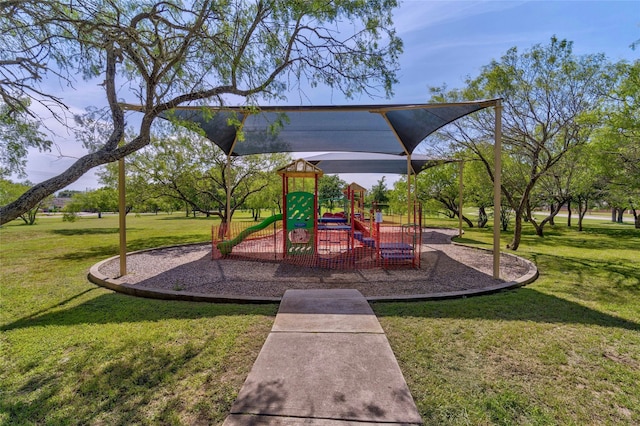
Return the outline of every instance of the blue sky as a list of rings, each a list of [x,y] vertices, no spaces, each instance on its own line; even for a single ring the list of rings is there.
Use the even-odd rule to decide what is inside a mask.
[[[320,105],[354,103],[423,103],[429,100],[428,88],[445,84],[450,88],[461,87],[468,76],[476,77],[483,66],[500,57],[512,46],[524,51],[536,44],[547,44],[552,36],[573,41],[574,54],[604,53],[612,61],[625,60],[632,61],[640,58],[640,46],[634,51],[629,46],[640,37],[640,1],[427,1],[411,0],[402,2],[394,14],[397,31],[404,43],[404,52],[401,58],[401,69],[398,75],[400,82],[394,89],[395,95],[391,100],[362,97],[349,101],[340,94],[325,88],[306,89],[304,98],[293,92],[289,97],[289,105],[304,104]],[[60,152],[69,158],[59,158],[58,150],[48,153],[31,152],[27,168],[29,179],[34,183],[54,176],[67,167],[83,152],[66,131],[58,127],[56,140]],[[78,83],[75,92],[65,91],[60,94],[74,112],[79,112],[88,106],[97,104],[104,96],[95,83],[85,85]],[[69,187],[82,190],[99,187],[95,177],[91,172]],[[373,185],[381,176],[345,175],[343,179],[357,182],[366,187]],[[388,176],[386,182],[394,182],[398,177]]]

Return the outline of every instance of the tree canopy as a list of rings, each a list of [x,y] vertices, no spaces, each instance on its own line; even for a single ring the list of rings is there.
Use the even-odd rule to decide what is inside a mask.
[[[5,177],[13,173],[21,177],[25,176],[26,157],[29,148],[36,148],[41,151],[50,150],[52,142],[40,131],[40,123],[28,114],[22,105],[10,106],[12,105],[0,102],[0,177]]]
[[[94,167],[118,160],[148,145],[151,141],[153,123],[160,114],[181,105],[222,104],[232,96],[250,105],[257,99],[281,99],[286,88],[299,88],[304,80],[314,85],[325,84],[350,96],[360,93],[391,93],[402,45],[393,28],[392,9],[397,5],[394,0],[354,1],[228,1],[198,0],[185,3],[171,0],[135,2],[117,0],[108,2],[89,1],[76,3],[46,1],[0,2],[2,40],[0,44],[0,72],[9,77],[9,83],[1,82],[0,93],[8,106],[26,94],[41,93],[37,85],[46,76],[54,74],[63,79],[77,71],[86,78],[101,78],[109,111],[104,117],[111,129],[92,152],[82,157],[60,175],[35,185],[16,200],[0,208],[0,224],[12,220],[48,195],[65,187]],[[139,124],[125,136],[125,114],[120,103],[123,99],[140,105]],[[43,92],[40,101],[62,104],[55,95]],[[353,31],[337,30],[340,22],[348,22]]]
[[[503,152],[504,158],[502,193],[515,213],[515,231],[509,247],[516,250],[520,243],[523,217],[535,222],[531,214],[531,197],[541,178],[557,165],[571,150],[588,142],[597,124],[594,113],[601,104],[602,97],[610,90],[613,80],[610,76],[610,67],[604,55],[598,54],[579,56],[574,55],[571,42],[553,37],[548,45],[537,45],[521,53],[515,48],[510,49],[500,60],[493,61],[475,78],[468,78],[466,89],[447,91],[445,87],[433,89],[433,101],[455,101],[461,98],[503,98]],[[492,139],[494,130],[493,119],[481,112],[444,129],[441,135],[454,149],[471,151],[474,157],[483,162],[493,181],[494,174],[492,157],[487,156],[486,143]]]
[[[213,142],[188,131],[176,129],[174,134],[156,140],[150,145],[128,157],[130,165],[128,168],[129,180],[138,194],[145,194],[146,198],[173,199],[185,204],[192,211],[221,217],[224,222],[228,222],[230,218],[226,217],[226,195],[230,194],[230,217],[238,209],[244,206],[254,196],[262,191],[269,192],[269,188],[274,186],[281,190],[281,181],[274,171],[290,162],[289,155],[281,153],[235,157],[230,158],[231,167],[227,167],[227,157]]]
[[[326,175],[326,174],[318,179],[318,192],[319,202],[331,211],[334,209],[335,202],[344,198],[343,192],[348,184],[337,175]]]

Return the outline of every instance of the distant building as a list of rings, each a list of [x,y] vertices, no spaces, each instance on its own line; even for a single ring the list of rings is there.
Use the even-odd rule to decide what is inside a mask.
[[[66,205],[72,201],[72,198],[68,197],[54,197],[50,205],[44,208],[43,211],[47,212],[50,211],[59,211],[63,209]]]

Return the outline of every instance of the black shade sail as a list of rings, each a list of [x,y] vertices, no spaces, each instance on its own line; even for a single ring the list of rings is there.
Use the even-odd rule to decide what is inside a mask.
[[[362,152],[401,155],[412,154],[416,147],[430,134],[447,124],[476,111],[495,105],[496,100],[479,101],[448,104],[368,105],[344,106],[286,107],[263,106],[250,109],[239,107],[181,107],[163,115],[163,119],[172,116],[179,120],[197,123],[209,138],[228,155],[241,155],[282,152],[310,152],[317,151]],[[239,130],[244,138],[237,138]]]

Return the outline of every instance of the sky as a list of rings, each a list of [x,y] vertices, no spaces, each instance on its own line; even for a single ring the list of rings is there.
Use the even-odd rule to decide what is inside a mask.
[[[633,61],[640,58],[640,46],[634,52],[629,45],[640,39],[640,2],[634,0],[624,1],[431,1],[404,0],[394,14],[394,21],[398,35],[403,39],[404,52],[400,58],[399,82],[394,88],[394,95],[391,99],[362,97],[351,100],[345,99],[342,94],[323,87],[305,90],[305,97],[293,92],[288,98],[288,105],[325,105],[391,103],[426,103],[429,98],[428,88],[445,85],[449,88],[463,87],[466,78],[479,75],[483,66],[498,59],[514,46],[521,52],[537,44],[548,44],[552,36],[573,42],[573,50],[576,55],[603,53],[613,62],[621,60]],[[28,180],[35,183],[51,178],[65,169],[84,153],[80,145],[69,132],[50,119],[47,124],[55,133],[56,146],[51,153],[30,152],[27,165]],[[57,85],[56,90],[73,113],[79,113],[89,106],[101,106],[105,103],[103,90],[95,82],[83,83],[78,81],[74,91]],[[79,190],[94,189],[100,186],[93,172],[88,173],[68,188]],[[382,175],[340,175],[345,181],[358,183],[369,189]],[[387,176],[386,182],[390,186],[399,176]]]

